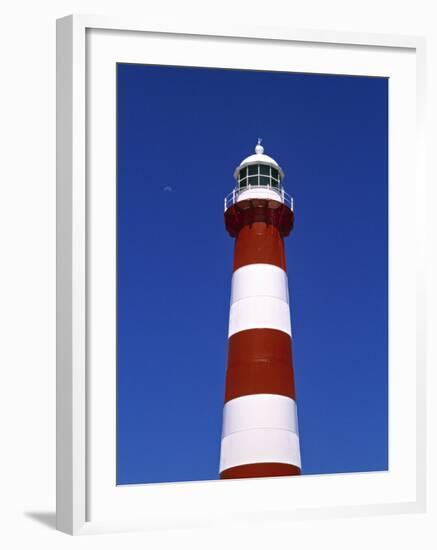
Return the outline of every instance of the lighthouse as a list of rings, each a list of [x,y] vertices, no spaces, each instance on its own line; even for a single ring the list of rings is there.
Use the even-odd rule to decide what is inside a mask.
[[[293,201],[283,188],[284,172],[274,159],[265,154],[259,138],[253,154],[244,159],[234,172],[235,188],[225,200],[224,209],[225,227],[230,236],[235,239],[228,336],[228,349],[220,460],[220,479],[226,479],[300,475],[301,468],[292,349],[292,337],[284,239],[292,231],[294,220]]]

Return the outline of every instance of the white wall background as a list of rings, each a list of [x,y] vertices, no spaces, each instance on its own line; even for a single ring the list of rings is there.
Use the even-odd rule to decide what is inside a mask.
[[[204,530],[122,534],[72,538],[54,531],[55,487],[55,87],[55,19],[73,12],[104,14],[137,14],[157,22],[170,18],[182,24],[191,20],[272,25],[284,25],[305,28],[427,35],[429,78],[428,147],[432,161],[429,177],[431,218],[437,205],[436,181],[437,73],[437,15],[434,0],[401,1],[397,0],[258,0],[184,1],[86,0],[15,0],[3,5],[1,10],[0,119],[0,237],[1,241],[0,290],[0,420],[0,545],[4,548],[92,548],[100,545],[106,548],[238,548],[293,548],[299,535],[299,550],[314,548],[383,548],[391,545],[391,537],[396,533],[396,548],[437,548],[437,506],[436,475],[430,472],[430,513],[423,515],[401,516],[310,522],[278,523],[218,529],[213,532]],[[432,338],[437,332],[436,314],[437,292],[431,287],[428,291],[430,308],[428,347],[428,383],[430,398],[436,390],[437,353]],[[430,443],[429,465],[437,465],[436,436],[437,426],[433,422]],[[433,263],[429,275],[430,281],[437,281],[435,242],[433,238]],[[429,230],[435,237],[437,224],[432,219]],[[429,408],[435,420],[435,402],[429,399]]]

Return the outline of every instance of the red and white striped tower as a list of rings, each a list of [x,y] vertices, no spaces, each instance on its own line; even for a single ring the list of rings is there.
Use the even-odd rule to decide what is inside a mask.
[[[289,234],[293,227],[294,217],[292,200],[285,192],[282,185],[284,174],[279,165],[265,153],[259,139],[254,154],[248,157],[235,169],[236,188],[225,200],[225,223],[228,233],[235,238],[234,258],[229,325],[228,355],[220,462],[220,479],[300,475],[301,468],[292,355],[292,345],[288,285],[283,238]]]

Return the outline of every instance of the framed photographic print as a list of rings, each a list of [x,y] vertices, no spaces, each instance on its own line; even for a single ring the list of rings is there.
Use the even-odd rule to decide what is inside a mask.
[[[71,16],[58,21],[58,198],[57,513],[59,529],[74,534],[123,529],[207,525],[225,521],[308,518],[423,510],[425,500],[423,231],[424,185],[422,144],[424,44],[420,38],[263,29],[193,29],[160,28],[98,17]]]

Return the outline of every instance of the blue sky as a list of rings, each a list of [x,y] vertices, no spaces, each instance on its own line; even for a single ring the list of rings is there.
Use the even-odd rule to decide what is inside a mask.
[[[277,160],[285,172],[284,186],[295,200],[295,228],[286,242],[302,464],[302,474],[383,470],[388,468],[387,267],[388,155],[388,80],[380,78],[167,67],[119,64],[117,71],[118,258],[117,423],[117,484],[218,479],[221,420],[223,406],[233,242],[223,225],[223,198],[234,188],[233,169],[252,152],[258,136],[262,136],[265,152]]]

